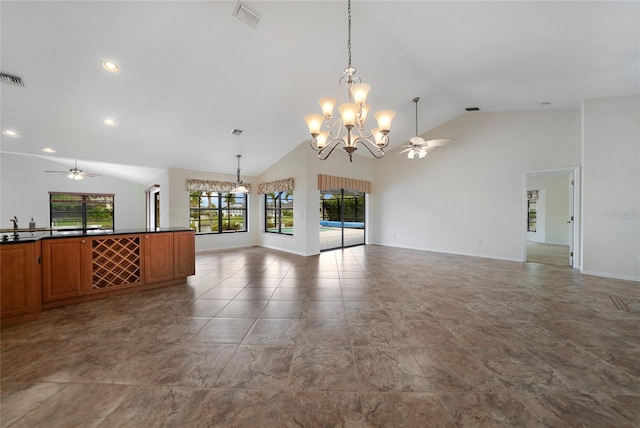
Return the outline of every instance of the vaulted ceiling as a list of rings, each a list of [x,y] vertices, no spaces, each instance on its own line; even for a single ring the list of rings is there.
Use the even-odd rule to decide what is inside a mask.
[[[249,1],[241,3],[261,16],[255,28],[233,16],[236,1],[90,1],[4,1],[0,4],[1,34],[1,72],[22,77],[25,87],[1,84],[1,127],[18,131],[19,137],[2,136],[2,151],[44,156],[43,146],[57,150],[48,156],[65,164],[76,159],[109,169],[147,167],[147,176],[168,167],[234,173],[237,154],[242,154],[242,174],[258,175],[308,138],[304,114],[320,112],[316,101],[323,96],[338,96],[338,80],[347,64],[347,1]],[[368,99],[373,109],[394,109],[397,113],[390,136],[394,147],[403,143],[416,133],[413,97],[420,96],[420,134],[465,113],[465,107],[478,107],[483,111],[579,108],[583,99],[640,93],[640,2],[514,1],[510,2],[354,1],[352,8],[352,61],[362,79],[373,87]],[[117,63],[121,71],[111,74],[101,66],[103,59]],[[116,127],[103,124],[106,117],[116,119]],[[244,130],[241,136],[229,135],[233,127]]]

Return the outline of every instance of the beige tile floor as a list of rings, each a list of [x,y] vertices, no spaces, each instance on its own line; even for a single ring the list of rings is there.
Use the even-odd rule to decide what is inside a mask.
[[[509,262],[366,245],[313,257],[302,257],[256,247],[197,255],[197,274],[184,285],[47,310],[38,321],[2,329],[1,358],[1,425],[15,427],[208,427],[362,426],[401,427],[529,427],[636,427],[640,425],[640,287],[639,283],[583,276],[571,268]]]

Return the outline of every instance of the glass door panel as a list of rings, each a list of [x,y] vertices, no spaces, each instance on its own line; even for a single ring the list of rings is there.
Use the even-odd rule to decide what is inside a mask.
[[[365,193],[342,189],[340,190],[320,190],[320,207],[319,211],[320,231],[320,251],[350,247],[365,244]]]

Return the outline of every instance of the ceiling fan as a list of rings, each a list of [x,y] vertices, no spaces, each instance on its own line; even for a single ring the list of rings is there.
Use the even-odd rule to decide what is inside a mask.
[[[407,153],[408,159],[421,158],[425,157],[427,153],[436,149],[437,147],[445,145],[453,141],[453,139],[449,138],[432,139],[426,141],[418,135],[418,111],[417,106],[419,99],[419,97],[412,99],[416,106],[416,136],[411,138],[407,144],[401,147],[406,148],[398,154]]]
[[[70,179],[75,180],[81,180],[85,177],[94,177],[100,175],[96,174],[85,172],[77,167],[77,161],[76,159],[74,168],[70,168],[67,173],[67,171],[44,171],[47,173],[55,173],[65,175]]]

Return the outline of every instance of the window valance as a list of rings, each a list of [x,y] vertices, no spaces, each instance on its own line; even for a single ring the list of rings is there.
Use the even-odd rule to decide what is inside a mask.
[[[258,187],[258,193],[263,194],[281,192],[294,191],[294,178],[287,178],[285,179],[277,180],[272,182],[260,183]]]
[[[195,191],[216,192],[218,193],[229,192],[238,186],[236,182],[207,180],[189,179],[187,181],[187,189],[190,191]],[[251,184],[245,183],[244,185],[251,194]]]
[[[372,194],[372,182],[364,180],[352,179],[350,178],[318,174],[318,190],[330,190],[345,189],[354,190],[369,194]]]

